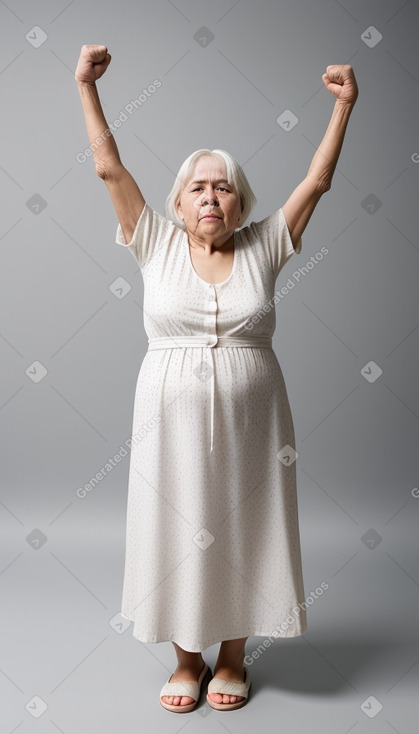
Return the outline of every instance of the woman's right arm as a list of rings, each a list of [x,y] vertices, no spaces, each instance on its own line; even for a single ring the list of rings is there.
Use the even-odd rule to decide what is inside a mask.
[[[107,124],[101,105],[95,82],[106,71],[111,59],[106,46],[98,45],[83,45],[74,77],[80,94],[90,146],[93,154],[96,173],[105,183],[109,192],[127,244],[131,241],[137,222],[145,204],[145,200],[136,182],[121,161],[115,140]]]

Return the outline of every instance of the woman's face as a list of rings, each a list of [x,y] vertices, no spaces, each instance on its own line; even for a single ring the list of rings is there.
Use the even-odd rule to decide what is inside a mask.
[[[224,159],[217,155],[202,155],[197,161],[191,178],[186,184],[181,195],[177,208],[180,218],[184,221],[187,231],[199,239],[207,241],[213,241],[215,245],[223,244],[238,227],[241,214],[240,198],[237,192],[227,181]],[[212,219],[205,216],[212,215]]]

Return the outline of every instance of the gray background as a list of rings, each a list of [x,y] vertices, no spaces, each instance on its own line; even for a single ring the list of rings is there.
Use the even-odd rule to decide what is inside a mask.
[[[1,451],[1,650],[0,679],[2,732],[130,733],[157,722],[162,731],[176,732],[185,725],[199,731],[334,732],[400,732],[416,732],[419,651],[417,633],[419,575],[417,546],[418,494],[418,199],[419,153],[418,120],[419,67],[417,49],[418,3],[414,1],[263,0],[119,2],[0,2],[1,188]],[[83,499],[75,492],[96,474],[130,437],[135,383],[147,346],[142,320],[143,282],[132,254],[114,243],[118,221],[105,185],[96,177],[92,157],[82,164],[75,157],[89,145],[74,73],[83,43],[107,44],[113,60],[98,87],[108,124],[157,77],[163,84],[115,133],[122,160],[137,181],[147,201],[160,212],[182,160],[199,147],[227,149],[242,164],[259,201],[248,222],[257,221],[279,208],[304,176],[330,119],[334,100],[320,79],[328,64],[352,63],[360,87],[331,189],[319,203],[304,234],[301,255],[294,255],[279,275],[277,291],[291,279],[296,285],[278,304],[274,346],[285,377],[295,424],[301,541],[306,595],[325,581],[329,588],[308,610],[308,632],[299,638],[275,641],[251,667],[252,684],[250,705],[230,715],[215,712],[204,703],[181,721],[159,706],[158,693],[177,663],[171,643],[141,644],[120,617],[129,454]],[[298,272],[324,245],[330,252],[297,282]],[[287,133],[276,120],[288,108],[299,120]],[[372,48],[365,41],[370,25],[383,35]],[[371,383],[365,376],[372,360],[383,372]],[[264,640],[256,636],[246,642],[248,655]],[[203,652],[213,667],[219,645]],[[117,278],[129,284],[116,295]]]

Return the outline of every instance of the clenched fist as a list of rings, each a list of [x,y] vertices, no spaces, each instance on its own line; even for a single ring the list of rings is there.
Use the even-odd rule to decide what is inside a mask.
[[[77,66],[75,73],[75,79],[78,84],[87,84],[94,85],[97,80],[104,74],[111,60],[111,56],[107,51],[107,47],[103,45],[83,45],[81,51]]]
[[[340,102],[350,105],[354,105],[358,96],[358,88],[352,66],[348,65],[328,65],[325,73],[321,76],[326,87],[336,98]]]

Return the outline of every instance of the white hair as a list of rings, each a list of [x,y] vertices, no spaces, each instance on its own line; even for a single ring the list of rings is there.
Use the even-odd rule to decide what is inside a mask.
[[[231,186],[236,190],[239,195],[242,210],[240,220],[240,226],[244,224],[257,200],[250,186],[246,176],[242,168],[236,160],[226,151],[219,149],[199,149],[191,154],[183,163],[180,168],[172,188],[165,202],[166,218],[171,220],[182,229],[186,229],[184,222],[179,216],[176,208],[181,196],[183,190],[192,177],[195,165],[198,159],[203,155],[220,156],[224,160],[225,164],[227,179]]]

